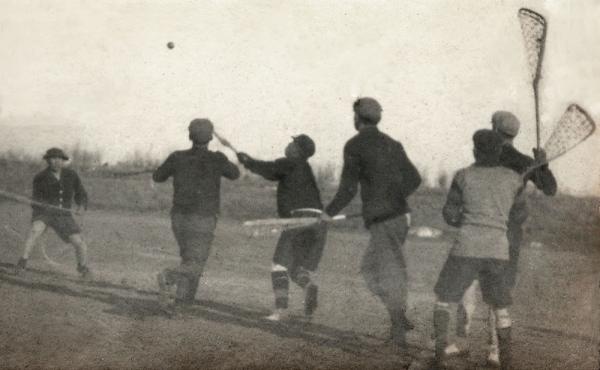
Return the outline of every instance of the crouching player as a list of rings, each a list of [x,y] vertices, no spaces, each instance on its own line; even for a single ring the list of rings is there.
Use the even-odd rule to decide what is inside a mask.
[[[284,230],[281,234],[273,257],[271,277],[275,298],[275,310],[267,319],[273,321],[279,321],[286,316],[288,304],[289,279],[305,290],[305,315],[310,318],[317,306],[318,287],[311,279],[310,273],[316,270],[320,261],[326,240],[326,226],[323,222],[312,225]],[[269,180],[278,182],[277,195],[278,215],[283,218],[291,218],[293,210],[308,208],[322,210],[322,204],[319,191],[311,167],[307,160],[315,153],[315,145],[312,139],[306,135],[295,136],[285,149],[285,157],[272,161],[262,161],[256,160],[244,153],[238,153],[239,161],[249,170]]]
[[[92,277],[87,264],[87,246],[81,235],[81,230],[75,221],[71,212],[71,206],[73,199],[79,208],[87,209],[88,198],[82,183],[76,172],[64,167],[69,158],[60,148],[50,148],[43,157],[48,164],[47,168],[35,176],[33,182],[33,200],[38,203],[33,206],[31,229],[25,243],[24,251],[16,266],[15,275],[25,270],[29,256],[36,242],[48,227],[52,228],[65,243],[70,243],[75,247],[77,262],[77,270],[83,278],[88,279]]]
[[[447,223],[460,228],[457,239],[444,266],[441,271],[434,290],[437,298],[434,309],[435,363],[438,367],[443,367],[445,352],[448,341],[448,325],[451,311],[449,305],[460,302],[466,290],[475,279],[479,280],[483,299],[494,311],[499,347],[501,369],[509,369],[511,361],[511,321],[508,310],[512,302],[509,289],[504,278],[509,258],[509,247],[506,235],[508,216],[514,203],[517,209],[524,209],[520,204],[524,202],[523,189],[524,185],[522,177],[510,169],[501,166],[499,161],[502,148],[502,139],[498,134],[490,130],[479,130],[473,135],[475,163],[469,167],[459,170],[453,180],[443,211],[443,216]]]

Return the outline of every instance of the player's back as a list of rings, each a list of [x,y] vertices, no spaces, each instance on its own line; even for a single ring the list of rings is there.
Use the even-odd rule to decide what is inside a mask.
[[[460,228],[457,240],[451,251],[451,255],[476,258],[489,258],[505,260],[509,259],[508,243],[506,232],[508,217],[515,200],[520,201],[523,184],[523,180],[516,172],[501,166],[491,167],[473,165],[459,171],[455,177],[451,191],[460,194],[460,204],[455,204],[451,207],[447,204],[444,208],[460,208]]]
[[[516,196],[523,186],[523,180],[516,172],[504,167],[489,167],[473,165],[464,169],[457,174],[456,181],[462,192],[463,206],[463,214],[462,225],[468,224],[499,228],[505,230],[510,210],[514,202]]]
[[[356,158],[360,168],[358,176],[361,187],[361,197],[363,204],[363,214],[367,223],[381,221],[408,212],[406,197],[413,190],[404,189],[404,184],[409,182],[407,176],[414,176],[416,183],[421,182],[418,173],[408,171],[412,166],[401,144],[397,141],[373,127],[362,131],[347,143],[347,154]]]

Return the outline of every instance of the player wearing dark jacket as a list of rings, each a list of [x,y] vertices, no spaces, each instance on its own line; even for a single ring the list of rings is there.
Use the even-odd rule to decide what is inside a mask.
[[[236,165],[230,162],[223,153],[209,151],[208,144],[213,138],[213,125],[208,119],[194,119],[189,126],[189,137],[193,144],[192,149],[173,152],[153,174],[153,181],[162,183],[172,176],[174,190],[171,214],[172,229],[180,250],[181,265],[175,268],[168,268],[158,274],[159,294],[159,302],[163,308],[171,310],[169,299],[171,286],[177,286],[176,303],[189,304],[193,302],[203,270],[211,249],[219,211],[221,176],[235,181],[239,176],[239,171]]]
[[[289,278],[305,290],[305,313],[307,317],[311,317],[317,305],[318,286],[311,280],[310,273],[316,270],[321,259],[326,239],[326,225],[321,223],[304,227],[292,228],[283,231],[279,239],[273,258],[273,263],[271,275],[273,288],[275,296],[275,312],[266,318],[273,321],[280,321],[285,314],[288,307],[289,285]],[[253,159],[245,153],[239,153],[238,157],[241,163],[249,170],[271,181],[277,181],[277,203],[278,215],[283,218],[288,218],[292,216],[292,211],[307,208],[322,210],[320,195],[311,167],[307,160],[315,153],[315,145],[311,138],[306,135],[300,135],[293,138],[286,148],[285,157],[272,161],[262,161]]]
[[[510,250],[510,261],[506,272],[508,285],[512,288],[515,286],[518,269],[518,263],[523,235],[523,231],[522,226],[527,219],[528,211],[527,203],[522,203],[523,210],[512,210],[508,222],[508,227],[507,236],[509,240]],[[513,132],[505,128],[506,124],[506,119],[497,118],[492,122],[497,122],[494,126],[496,131],[502,136],[504,141],[500,161],[501,165],[513,170],[519,174],[523,174],[536,163],[536,160],[519,152],[512,144],[514,137],[504,132]],[[547,196],[554,196],[557,191],[557,183],[552,173],[547,164],[532,171],[524,181],[530,181]],[[533,150],[536,156],[544,155],[542,151],[539,155],[537,150]],[[520,217],[512,216],[512,213],[518,213],[524,216]]]
[[[33,182],[33,200],[39,204],[32,205],[32,227],[26,241],[22,258],[18,262],[16,268],[17,274],[25,270],[29,256],[37,240],[45,231],[48,227],[52,228],[65,243],[70,243],[75,247],[78,266],[77,271],[85,278],[92,277],[87,264],[87,245],[81,236],[81,229],[73,217],[71,209],[73,200],[79,209],[87,209],[88,196],[79,177],[75,171],[64,167],[66,162],[70,158],[59,148],[50,148],[43,157],[48,164],[47,168],[35,176]]]
[[[406,199],[417,189],[421,182],[421,177],[409,159],[400,143],[380,131],[377,126],[381,118],[382,109],[378,102],[371,98],[360,98],[354,104],[354,121],[358,134],[348,141],[344,148],[344,164],[338,191],[333,200],[326,209],[325,220],[339,213],[356,195],[360,184],[363,218],[366,226],[371,234],[371,239],[362,261],[361,271],[370,290],[383,301],[391,320],[391,338],[393,343],[403,347],[407,346],[405,332],[413,328],[405,314],[407,302],[407,280],[406,263],[403,246],[410,224],[410,209]]]

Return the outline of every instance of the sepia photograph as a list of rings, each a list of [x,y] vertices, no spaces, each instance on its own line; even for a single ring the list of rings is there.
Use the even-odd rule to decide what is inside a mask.
[[[405,369],[409,370],[512,369],[600,370],[600,133],[600,0],[585,0],[0,0],[0,325],[0,369]]]

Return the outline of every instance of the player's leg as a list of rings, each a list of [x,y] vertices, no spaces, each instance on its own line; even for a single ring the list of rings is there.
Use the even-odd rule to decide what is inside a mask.
[[[309,318],[312,317],[317,304],[318,286],[312,281],[311,272],[301,265],[296,263],[294,263],[288,271],[289,276],[291,280],[304,290],[305,296],[304,304],[305,308],[305,316]]]
[[[437,363],[442,363],[446,356],[446,351],[449,341],[448,327],[451,314],[450,304],[459,302],[462,298],[466,290],[470,287],[477,276],[479,265],[479,260],[475,258],[467,258],[450,255],[443,267],[434,288],[437,300],[434,306],[434,316],[435,358]]]
[[[406,332],[414,328],[406,316],[408,291],[407,287],[408,279],[404,257],[403,246],[408,230],[408,224],[405,216],[401,216],[371,226],[370,230],[372,234],[371,242],[376,260],[375,279],[380,297],[389,313],[391,322],[390,337],[393,343],[402,347],[406,346]]]
[[[183,236],[185,238],[184,247],[181,252],[182,263],[178,270],[184,278],[180,280],[181,284],[178,287],[178,291],[177,298],[180,303],[188,305],[194,302],[201,277],[209,256],[214,238],[214,231],[216,227],[216,217],[202,217],[196,214],[192,214],[187,217],[184,227],[185,229]]]
[[[295,243],[297,243],[297,238],[298,230],[292,229],[287,229],[282,232],[278,241],[272,261],[271,278],[275,301],[275,307],[273,313],[265,318],[272,321],[278,321],[285,318],[288,306],[289,296],[289,282],[290,280],[288,268],[295,267],[294,254]]]
[[[486,267],[480,274],[480,281],[482,294],[484,301],[493,308],[495,324],[499,362],[501,369],[510,369],[512,364],[512,359],[511,328],[512,324],[508,309],[512,302],[510,291],[505,281],[505,270],[507,265],[507,261],[489,259],[484,262]]]
[[[80,233],[69,235],[69,241],[75,248],[77,263],[77,270],[83,278],[89,278],[91,274],[90,270],[88,266],[88,261],[87,252],[88,248],[86,243],[82,237]]]
[[[294,282],[304,289],[305,296],[304,305],[305,317],[311,318],[318,305],[318,286],[312,278],[312,273],[317,269],[321,259],[326,241],[327,227],[323,222],[309,227],[303,234],[301,248],[297,248],[295,260],[297,267],[289,270],[290,276]]]
[[[164,310],[170,312],[172,308],[173,300],[174,296],[173,289],[178,287],[183,277],[176,268],[166,268],[157,274],[158,292],[158,302],[160,307]],[[171,212],[171,225],[172,231],[179,248],[180,255],[183,263],[183,256],[185,255],[186,243],[186,230],[185,219],[186,215],[175,212]]]
[[[509,260],[508,264],[506,268],[505,275],[506,284],[508,288],[512,289],[516,286],[518,274],[518,266],[521,246],[523,235],[522,225],[514,223],[509,222],[508,226],[507,237],[509,244]]]
[[[43,235],[47,227],[45,222],[42,220],[33,220],[30,230],[26,239],[22,256],[17,263],[15,270],[15,273],[18,274],[26,269],[27,262],[34,247],[39,237]]]
[[[264,318],[268,320],[273,321],[279,321],[285,318],[288,307],[289,293],[289,281],[288,270],[285,266],[274,263],[272,263],[271,278],[275,301],[274,304],[274,309],[272,313]]]
[[[467,337],[469,333],[470,328],[472,321],[472,317],[474,312],[476,308],[476,292],[479,287],[478,280],[474,280],[470,287],[466,290],[461,301],[458,306],[457,312],[456,327],[456,332],[457,336],[463,337]]]
[[[496,316],[495,311],[492,307],[488,307],[488,346],[489,346],[488,353],[487,362],[494,366],[499,366],[500,362],[499,345],[498,341],[497,324]]]
[[[65,243],[70,243],[75,248],[77,263],[77,270],[83,278],[91,278],[91,273],[88,267],[87,260],[87,245],[81,235],[81,230],[70,213],[66,213],[57,215],[50,219],[48,224]]]

